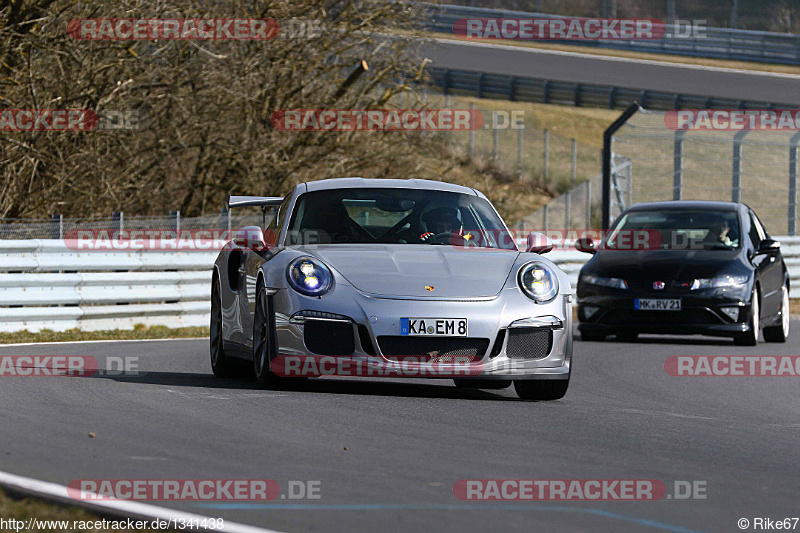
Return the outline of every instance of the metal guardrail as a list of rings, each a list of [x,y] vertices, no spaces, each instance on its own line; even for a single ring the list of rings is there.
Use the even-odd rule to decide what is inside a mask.
[[[209,323],[211,267],[217,251],[78,251],[70,249],[63,240],[0,240],[0,331],[10,331],[50,329],[60,331],[76,328],[87,330],[114,329],[131,329],[137,324],[177,327],[186,326],[205,326]]]
[[[49,329],[59,331],[76,328],[87,330],[112,329],[131,329],[137,324],[177,327],[186,326],[205,326],[209,323],[211,267],[217,251],[128,251],[108,252],[71,250],[61,240],[27,240],[23,241],[0,241],[0,332]],[[800,237],[779,237],[792,282],[791,297],[800,297]],[[546,255],[567,273],[574,288],[580,268],[592,257],[576,250],[564,249]]]
[[[479,98],[498,98],[516,101],[580,106],[605,107],[612,109],[623,109],[635,103],[650,110],[694,109],[787,109],[791,106],[765,102],[727,99],[706,96],[633,89],[615,86],[565,82],[559,82],[538,78],[495,74],[438,67],[428,67],[428,71],[434,84],[446,94],[455,93],[475,96]]]
[[[590,254],[567,248],[574,246],[574,242],[570,241],[564,244],[557,242],[559,246],[566,249],[556,249],[545,256],[559,266],[568,275],[574,291],[578,279],[578,275],[581,268],[592,256]],[[773,237],[781,243],[781,250],[790,275],[790,298],[800,298],[800,237]]]
[[[637,40],[633,41],[611,40],[593,40],[581,41],[579,45],[643,52],[648,52],[695,57],[800,65],[800,35],[794,34],[707,27],[702,36],[678,37],[674,25],[666,25],[667,36],[657,40]],[[430,9],[430,20],[427,25],[431,30],[444,33],[453,33],[453,25],[458,19],[466,18],[562,18],[556,15],[452,5],[423,4]],[[564,42],[562,41],[542,41],[546,42]]]

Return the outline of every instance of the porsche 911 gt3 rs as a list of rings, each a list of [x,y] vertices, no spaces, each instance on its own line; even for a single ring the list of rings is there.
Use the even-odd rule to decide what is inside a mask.
[[[297,386],[310,375],[290,374],[278,366],[293,358],[327,358],[341,370],[343,360],[349,363],[348,369],[368,367],[371,376],[452,377],[460,387],[499,389],[514,385],[520,398],[550,400],[563,397],[569,384],[572,353],[572,294],[567,275],[541,255],[553,248],[547,237],[531,233],[526,250],[520,251],[500,216],[483,194],[467,187],[427,180],[339,178],[300,184],[286,197],[230,197],[229,208],[255,206],[278,211],[266,228],[243,227],[219,254],[212,271],[211,364],[215,375],[226,378],[240,371],[243,361],[263,387]],[[436,372],[422,372],[434,363]]]

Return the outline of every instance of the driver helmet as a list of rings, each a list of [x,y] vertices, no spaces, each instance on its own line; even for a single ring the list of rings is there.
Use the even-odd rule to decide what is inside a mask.
[[[462,227],[461,214],[459,209],[452,207],[436,207],[425,212],[421,217],[422,222],[425,224],[427,231],[437,234],[444,233],[460,233]]]

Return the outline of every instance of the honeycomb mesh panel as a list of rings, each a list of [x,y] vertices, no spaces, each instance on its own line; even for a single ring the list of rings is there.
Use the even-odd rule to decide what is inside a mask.
[[[552,348],[553,336],[552,329],[548,328],[526,328],[513,328],[509,329],[506,351],[507,357],[511,359],[542,359],[548,356]]]

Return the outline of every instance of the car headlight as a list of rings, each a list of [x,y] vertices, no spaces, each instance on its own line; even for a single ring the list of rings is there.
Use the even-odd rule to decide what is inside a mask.
[[[330,290],[332,283],[332,276],[330,271],[322,262],[310,257],[302,257],[294,260],[287,266],[287,278],[292,288],[302,294],[309,296],[320,296]]]
[[[530,298],[541,303],[552,300],[558,294],[558,285],[557,276],[549,267],[542,263],[533,262],[527,264],[520,268],[518,275],[518,284],[522,291]]]
[[[582,282],[594,285],[619,289],[629,289],[626,280],[619,278],[613,278],[590,275],[584,275],[581,279]]]
[[[722,275],[709,279],[694,279],[690,288],[692,290],[726,287],[737,287],[745,285],[748,279],[746,275]]]

